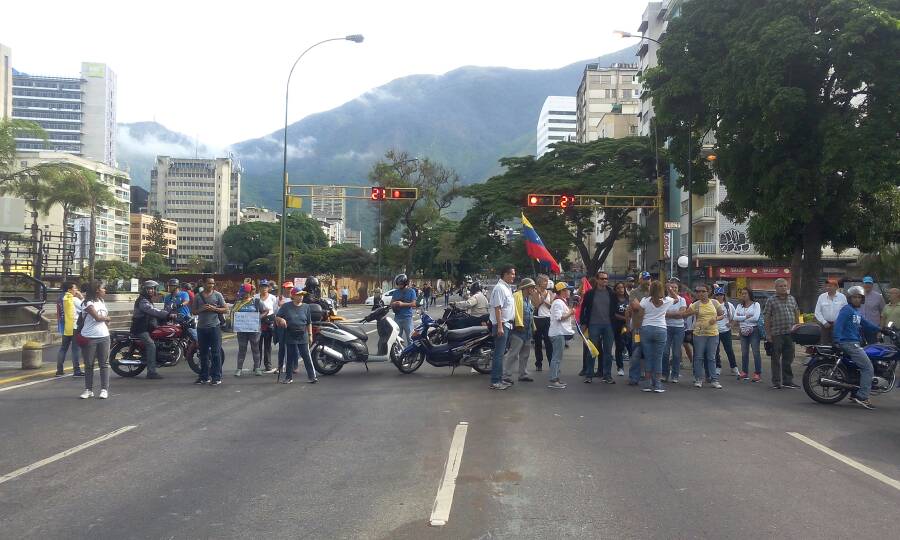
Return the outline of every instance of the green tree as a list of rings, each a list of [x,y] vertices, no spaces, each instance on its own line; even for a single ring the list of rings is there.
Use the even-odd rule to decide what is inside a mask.
[[[143,278],[156,278],[170,271],[170,267],[165,257],[158,253],[150,251],[145,254],[141,263],[136,270],[136,276]]]
[[[602,266],[616,242],[626,237],[635,226],[631,217],[632,210],[621,208],[606,208],[596,216],[594,208],[571,208],[564,211],[554,207],[523,208],[527,194],[552,192],[576,194],[655,196],[656,154],[647,137],[630,137],[621,139],[602,139],[589,143],[561,142],[538,160],[531,156],[500,159],[500,163],[507,169],[505,173],[491,178],[487,182],[467,187],[464,194],[476,202],[462,221],[456,241],[463,252],[482,259],[483,263],[491,262],[518,244],[504,245],[500,238],[484,233],[499,230],[508,223],[519,224],[520,215],[523,211],[540,235],[545,245],[561,264],[572,247],[576,249],[589,275]],[[595,217],[598,229],[605,234],[605,239],[594,246],[588,246],[588,236],[595,231]],[[665,170],[665,156],[660,156],[659,170]]]
[[[230,226],[223,235],[222,239],[225,256],[229,262],[246,266],[252,261],[273,257],[276,265],[280,238],[280,227],[278,223],[250,222]],[[288,214],[286,244],[288,250],[299,250],[303,252],[327,246],[327,240],[317,221],[303,214]]]
[[[96,229],[97,213],[102,209],[113,210],[121,205],[105,183],[100,182],[95,172],[84,169],[75,169],[75,177],[87,196],[90,228],[89,267],[90,272],[89,279],[93,281],[96,256]]]
[[[165,237],[166,231],[166,226],[158,212],[153,215],[153,220],[150,224],[148,230],[148,244],[146,247],[147,252],[158,254],[164,257],[168,257],[168,243]]]
[[[866,274],[874,276],[879,281],[888,281],[895,287],[900,287],[900,244],[891,244],[886,246],[874,253],[864,255],[861,259],[860,262]]]
[[[85,267],[82,271],[82,277],[88,280],[99,279],[107,284],[108,292],[115,292],[118,286],[118,279],[127,280],[136,276],[136,269],[130,264],[126,262],[117,260],[102,260],[96,262],[95,266]]]
[[[40,126],[34,122],[15,119],[0,119],[0,190],[7,181],[19,179],[23,176],[29,176],[38,171],[48,168],[48,164],[40,164],[32,166],[20,167],[16,165],[16,138],[24,135],[33,138],[47,140],[46,134]]]
[[[77,169],[72,167],[61,167],[55,170],[47,170],[46,181],[48,193],[43,203],[43,213],[49,212],[53,206],[58,205],[63,209],[63,222],[62,249],[67,258],[69,250],[68,225],[74,211],[84,209],[91,203],[86,193],[80,186]],[[68,275],[68,260],[64,267],[64,273]]]
[[[821,271],[822,247],[829,244],[839,251],[853,245],[867,252],[881,247],[900,226],[900,204],[897,187],[900,182],[900,110],[897,106],[900,84],[897,60],[900,49],[900,8],[895,0],[695,0],[683,3],[681,15],[671,21],[658,55],[659,65],[644,76],[662,133],[671,137],[671,156],[686,156],[672,161],[683,173],[691,161],[694,193],[704,194],[712,171],[701,164],[700,145],[715,138],[717,158],[712,168],[729,192],[719,211],[737,222],[747,222],[750,240],[765,256],[792,260],[793,290],[804,309],[812,308]]]

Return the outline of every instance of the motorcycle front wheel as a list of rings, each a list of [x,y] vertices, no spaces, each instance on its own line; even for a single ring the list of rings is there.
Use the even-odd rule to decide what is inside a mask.
[[[130,343],[118,343],[110,350],[109,362],[112,369],[116,374],[122,377],[135,377],[145,370],[147,364],[143,363],[137,365],[125,364],[121,364],[120,361],[126,360],[130,361],[143,358],[139,354],[136,358],[133,354],[134,352]]]
[[[419,348],[406,354],[401,354],[396,364],[397,367],[400,372],[406,374],[410,374],[416,371],[425,362],[425,352]]]
[[[333,375],[339,372],[345,364],[332,358],[325,353],[321,345],[314,345],[310,351],[310,352],[314,366],[317,372],[326,375]]]
[[[824,377],[829,377],[842,382],[848,382],[849,377],[844,367],[840,366],[835,370],[835,363],[832,361],[825,361],[809,365],[803,374],[803,388],[807,395],[816,402],[824,404],[834,404],[844,399],[848,394],[850,390],[838,388],[822,386],[820,380]]]

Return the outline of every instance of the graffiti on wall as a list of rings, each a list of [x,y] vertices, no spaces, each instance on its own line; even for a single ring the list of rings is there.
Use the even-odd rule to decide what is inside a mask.
[[[719,244],[719,251],[722,253],[729,253],[744,254],[749,253],[751,249],[751,245],[747,236],[746,232],[731,228],[720,233]]]

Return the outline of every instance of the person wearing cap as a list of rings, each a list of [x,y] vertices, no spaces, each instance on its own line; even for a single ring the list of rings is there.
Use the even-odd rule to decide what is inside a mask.
[[[563,281],[558,281],[554,287],[556,297],[552,304],[550,312],[550,327],[548,333],[552,342],[553,353],[550,361],[549,372],[550,370],[548,388],[557,389],[565,389],[567,385],[560,380],[560,368],[566,340],[571,339],[575,332],[572,323],[575,310],[569,307],[568,301],[572,289]]]
[[[693,369],[694,383],[695,388],[702,388],[704,380],[701,375],[705,372],[707,379],[715,389],[723,389],[715,368],[715,354],[718,348],[719,338],[718,321],[725,317],[725,308],[715,299],[710,297],[710,287],[704,283],[697,283],[694,291],[698,299],[683,312],[683,316],[695,316]]]
[[[827,279],[825,286],[825,291],[818,297],[814,312],[815,318],[822,328],[821,339],[821,343],[825,345],[831,345],[833,341],[832,336],[834,323],[842,307],[848,303],[846,296],[842,293],[838,291],[838,282],[834,279]]]
[[[275,373],[276,369],[272,367],[271,358],[271,351],[274,332],[273,323],[261,325],[259,344],[260,355],[264,368],[263,373]],[[267,319],[273,319],[275,314],[279,307],[277,298],[270,292],[271,283],[266,279],[261,279],[259,283],[259,292],[256,296],[263,304],[266,308],[268,312]]]
[[[536,371],[542,371],[545,353],[548,365],[552,354],[552,345],[548,334],[550,322],[550,308],[555,295],[547,275],[539,274],[536,279],[536,286],[531,298],[534,314],[535,331],[533,337]]]
[[[294,371],[298,364],[298,360],[302,356],[309,383],[317,383],[317,378],[308,347],[308,342],[312,333],[312,322],[310,308],[310,304],[304,302],[305,290],[295,286],[290,292],[291,296],[291,302],[281,306],[276,314],[275,325],[283,329],[283,336],[280,341],[283,345],[286,352],[283,383],[288,384],[292,383]]]
[[[865,296],[860,311],[863,317],[874,326],[879,326],[882,312],[885,307],[885,302],[882,294],[874,290],[874,279],[870,276],[864,276],[862,288],[865,292]],[[877,343],[877,336],[878,332],[871,331],[868,326],[862,329],[865,344],[872,344]]]
[[[490,298],[490,303],[489,319],[492,326],[492,332],[494,339],[494,345],[491,374],[491,383],[490,388],[494,390],[504,390],[511,386],[503,381],[503,363],[513,319],[515,314],[513,294],[511,286],[516,277],[516,269],[512,266],[508,265],[502,267],[499,272],[500,278],[492,290]]]
[[[279,306],[286,304],[291,302],[291,292],[294,287],[293,281],[285,281],[282,285],[280,293]]]
[[[629,369],[628,374],[630,386],[637,386],[641,378],[641,367],[642,353],[640,341],[640,331],[643,321],[643,314],[638,310],[631,309],[636,301],[639,305],[642,299],[650,297],[650,287],[651,277],[649,273],[645,271],[640,274],[640,282],[638,286],[631,290],[629,294],[629,308],[626,314],[626,318],[630,323],[629,327],[631,328],[633,341],[632,350],[629,359]]]
[[[735,320],[735,308],[727,299],[726,292],[723,286],[714,288],[714,297],[723,307],[725,312],[723,318],[717,321],[717,325],[719,333],[719,345],[716,351],[716,374],[721,375],[721,358],[720,351],[724,350],[729,362],[729,365],[733,375],[740,380],[741,372],[737,365],[736,358],[733,347],[731,328]]]
[[[227,313],[228,309],[223,295],[215,290],[216,284],[214,278],[208,277],[205,281],[203,291],[195,296],[192,306],[192,313],[198,316],[197,328],[198,340],[198,351],[201,371],[195,384],[209,384],[215,386],[222,384],[222,366],[224,359],[220,357],[221,345],[222,341],[220,315]]]
[[[163,301],[164,309],[168,311],[172,311],[183,317],[192,318],[191,309],[191,296],[185,291],[181,287],[178,279],[173,278],[168,281],[169,293],[164,297]],[[188,331],[196,342],[197,336],[196,328],[188,328]]]
[[[257,328],[254,320],[254,329],[250,331],[236,331],[238,346],[237,368],[234,375],[240,377],[243,371],[243,364],[246,357],[248,345],[253,359],[253,374],[262,375],[260,364],[260,349],[259,345],[261,332],[261,319],[270,313],[268,307],[259,299],[258,295],[253,294],[253,284],[245,283],[242,288],[244,293],[242,298],[236,301],[233,308],[233,313],[253,313],[253,319],[260,318],[260,324]]]
[[[582,329],[587,331],[589,338],[601,353],[600,363],[598,367],[598,374],[606,384],[616,384],[611,375],[612,368],[614,335],[613,330],[613,322],[615,318],[617,304],[614,290],[609,284],[609,277],[607,272],[600,270],[595,274],[596,286],[585,293],[582,303],[579,323]],[[585,367],[585,382],[590,382],[594,375],[594,360],[592,355],[588,354],[587,363]]]
[[[536,286],[535,282],[530,278],[525,278],[520,281],[517,291],[513,293],[514,307],[514,316],[512,328],[509,333],[508,348],[504,360],[504,370],[503,381],[510,385],[513,385],[513,369],[518,362],[518,382],[533,382],[527,371],[527,365],[531,349],[531,341],[534,330],[533,309],[530,299]]]
[[[626,293],[630,295],[631,291],[635,288],[635,280],[634,276],[628,276],[625,281],[625,283]]]

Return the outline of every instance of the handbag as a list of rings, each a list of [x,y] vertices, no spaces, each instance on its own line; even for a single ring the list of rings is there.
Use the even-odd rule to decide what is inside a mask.
[[[75,327],[73,331],[73,336],[77,345],[81,347],[87,346],[90,342],[89,338],[82,336],[81,333],[84,325],[86,312],[86,306],[79,314]]]
[[[755,327],[741,327],[740,330],[741,335],[747,337],[751,336],[754,333]]]

